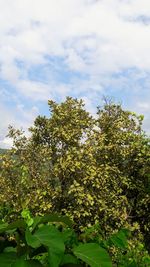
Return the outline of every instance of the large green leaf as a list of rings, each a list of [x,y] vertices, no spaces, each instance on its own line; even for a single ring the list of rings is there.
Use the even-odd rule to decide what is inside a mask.
[[[27,244],[34,248],[38,247],[41,245],[48,247],[49,258],[49,262],[51,267],[55,267],[59,266],[63,256],[65,248],[63,239],[62,238],[61,233],[52,225],[45,225],[41,227],[32,235],[28,230],[26,233],[26,238]]]
[[[16,253],[9,252],[7,253],[1,253],[0,256],[0,266],[3,267],[11,267],[14,262],[15,262],[16,258]]]
[[[109,255],[106,250],[98,245],[99,244],[93,243],[85,243],[87,244],[82,244],[75,248],[73,251],[77,258],[81,259],[83,261],[88,264],[92,267],[112,267],[112,263],[110,258]]]

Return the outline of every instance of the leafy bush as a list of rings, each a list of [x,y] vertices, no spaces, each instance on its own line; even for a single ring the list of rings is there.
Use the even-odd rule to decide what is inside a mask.
[[[27,211],[23,213],[23,217],[25,217],[25,222],[24,220],[20,220],[10,224],[2,223],[0,225],[0,233],[4,233],[5,235],[3,242],[7,243],[6,247],[2,244],[1,246],[0,261],[3,267],[32,266],[50,266],[52,267],[63,266],[67,264],[74,264],[80,266],[82,266],[84,262],[88,264],[93,267],[98,266],[112,266],[110,257],[106,250],[95,243],[91,243],[81,244],[75,237],[73,244],[72,242],[73,236],[76,234],[69,228],[61,228],[60,232],[58,225],[54,225],[46,222],[64,223],[68,226],[72,225],[68,218],[55,215],[48,215],[44,217],[39,217],[31,218]],[[14,236],[13,240],[14,242],[13,247],[9,247],[9,242],[12,246],[12,242],[10,236]]]
[[[106,239],[105,239],[97,232],[98,228],[88,228],[82,235],[76,234],[72,227],[72,223],[68,217],[53,214],[42,217],[39,216],[32,218],[28,210],[24,210],[21,216],[25,219],[18,220],[12,223],[0,223],[0,262],[3,267],[39,267],[45,267],[52,266],[50,267],[67,266],[76,266],[107,267],[111,267],[113,262],[113,266],[127,266],[129,267],[134,266],[140,267],[149,266],[150,258],[144,250],[145,255],[129,250],[128,252],[128,244],[127,237],[129,237],[129,231],[123,229]],[[110,257],[114,248],[118,255]]]

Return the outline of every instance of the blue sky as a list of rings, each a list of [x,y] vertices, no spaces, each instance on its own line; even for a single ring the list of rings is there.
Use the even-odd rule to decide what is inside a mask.
[[[150,30],[150,0],[55,0],[0,0],[0,8],[1,12],[0,21],[0,110],[1,114],[0,119],[0,147],[10,147],[10,141],[6,136],[9,123],[18,128],[23,127],[26,133],[28,128],[33,122],[36,116],[40,114],[48,114],[47,100],[52,99],[58,101],[62,101],[68,96],[83,98],[87,109],[94,115],[96,105],[100,105],[103,96],[110,96],[116,101],[121,102],[124,108],[145,115],[144,128],[149,135],[150,131]]]

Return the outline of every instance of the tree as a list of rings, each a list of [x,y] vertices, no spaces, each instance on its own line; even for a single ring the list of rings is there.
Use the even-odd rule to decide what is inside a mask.
[[[34,125],[30,129],[31,136],[27,139],[20,131],[10,128],[9,136],[13,138],[14,142],[14,146],[9,155],[1,160],[1,178],[2,182],[0,199],[3,206],[8,205],[19,213],[24,207],[28,207],[34,214],[42,214],[51,211],[57,211],[72,217],[81,230],[86,225],[91,224],[100,223],[102,228],[106,233],[120,227],[132,225],[138,222],[143,232],[149,230],[149,207],[150,201],[149,188],[150,148],[149,139],[141,129],[143,117],[122,109],[121,105],[106,101],[103,107],[98,109],[97,118],[94,118],[86,111],[82,100],[73,99],[69,97],[65,101],[59,104],[49,100],[50,118],[39,116],[35,119]]]

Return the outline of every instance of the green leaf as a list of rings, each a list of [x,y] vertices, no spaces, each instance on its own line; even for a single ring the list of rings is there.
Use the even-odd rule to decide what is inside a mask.
[[[82,244],[77,247],[73,250],[73,252],[76,256],[76,257],[80,259],[91,266],[92,267],[112,267],[111,259],[110,259],[109,255],[106,250],[98,245],[99,244],[93,243],[89,243],[85,244]]]
[[[21,214],[29,228],[34,222],[33,218],[32,218],[29,210],[28,209],[24,209],[21,213]]]
[[[42,267],[43,265],[37,260],[30,260],[28,261],[29,267],[31,266],[32,267]]]
[[[78,244],[77,236],[73,229],[63,229],[65,230],[61,232],[62,238],[65,244],[65,245],[72,246],[74,244]]]
[[[70,227],[72,227],[73,223],[67,216],[63,216],[56,214],[48,214],[42,217],[38,217],[40,216],[35,217],[34,220],[33,229],[34,229],[40,224],[42,224],[50,222],[54,222],[63,223]]]
[[[134,261],[133,261],[127,266],[130,267],[138,267],[137,263]]]
[[[41,218],[40,216],[36,216],[35,218],[34,216],[34,221],[32,226],[32,230],[33,232],[35,228],[40,224]]]
[[[26,238],[27,244],[34,248],[38,247],[41,245],[48,247],[49,261],[51,267],[55,267],[59,266],[63,256],[65,248],[63,238],[62,240],[61,233],[52,225],[45,225],[41,227],[32,235],[28,230],[26,233]]]
[[[0,233],[4,233],[2,232],[12,230],[19,228],[21,228],[25,229],[26,228],[26,224],[25,223],[23,220],[18,220],[14,222],[9,224],[5,223],[4,224],[0,224]]]
[[[0,266],[5,267],[11,267],[14,262],[15,262],[16,258],[16,253],[9,252],[7,253],[1,253],[0,256]]]
[[[3,252],[8,252],[6,253],[11,252],[17,253],[15,252],[17,252],[17,248],[15,247],[7,247],[5,248],[4,248]]]
[[[149,264],[150,266],[150,256],[146,256],[144,257],[143,258],[143,262],[148,265]]]
[[[8,230],[11,230],[17,228],[21,228],[25,229],[26,227],[26,222],[25,224],[24,220],[18,220],[8,225]]]
[[[1,222],[0,225],[0,233],[4,232],[7,227],[8,227],[8,223],[5,223]]]
[[[125,231],[123,230],[121,230],[117,233],[112,235],[110,239],[111,242],[117,247],[122,249],[126,249],[128,246],[127,237],[126,237],[127,235]]]
[[[28,245],[34,248],[37,248],[41,246],[41,242],[40,241],[37,237],[38,236],[32,235],[33,234],[29,231],[28,227],[26,230],[25,237]]]
[[[79,262],[77,258],[73,255],[69,254],[65,254],[62,260],[60,265],[71,264],[71,263],[74,264],[78,264]]]
[[[59,266],[62,259],[63,253],[61,253],[61,255],[59,250],[55,250],[54,248],[49,248],[48,253],[48,260],[51,267],[57,267]]]
[[[39,261],[35,260],[29,260],[19,259],[10,267],[42,267],[43,266]]]

